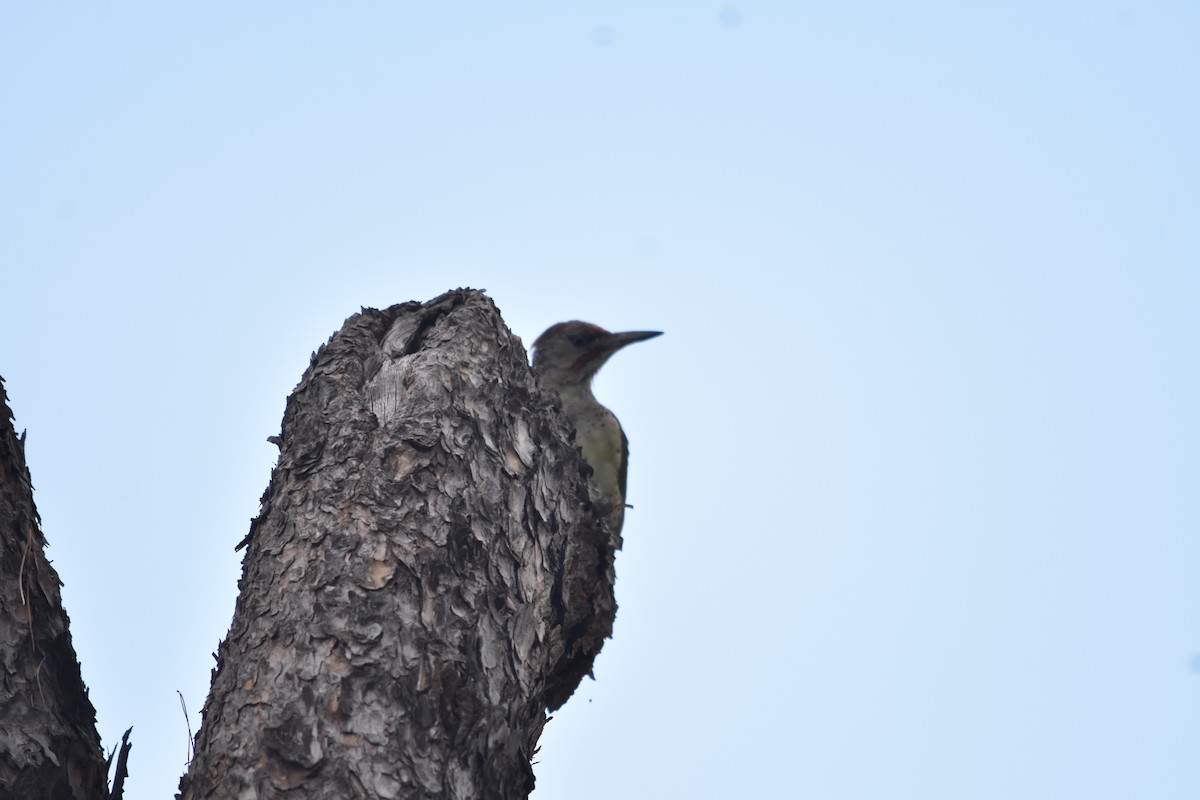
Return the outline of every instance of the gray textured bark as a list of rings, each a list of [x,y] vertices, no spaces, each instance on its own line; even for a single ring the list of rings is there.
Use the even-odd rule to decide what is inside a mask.
[[[59,577],[44,554],[46,544],[33,501],[31,479],[25,462],[23,438],[16,437],[4,387],[0,378],[0,798],[75,800],[108,797],[105,761],[95,723],[95,711],[87,695],[69,632],[69,620],[61,602]]]
[[[459,289],[425,304],[412,303],[356,314],[317,353],[286,407],[277,466],[245,543],[248,547],[232,629],[221,646],[192,765],[180,785],[182,798],[522,798],[534,787],[530,761],[549,709],[563,704],[589,669],[615,619],[613,559],[620,540],[603,523],[567,423],[530,371],[524,349],[483,294]]]

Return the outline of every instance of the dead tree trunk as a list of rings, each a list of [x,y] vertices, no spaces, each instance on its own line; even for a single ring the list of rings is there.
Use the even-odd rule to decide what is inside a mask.
[[[108,797],[105,761],[95,723],[95,710],[87,695],[69,632],[69,620],[61,602],[59,577],[44,554],[46,544],[33,501],[31,479],[25,462],[23,437],[16,436],[3,382],[0,378],[0,797],[24,800],[97,800]]]
[[[458,289],[425,304],[412,303],[356,314],[317,353],[286,407],[277,465],[249,533],[239,596],[229,636],[221,645],[193,761],[181,784],[181,798],[524,798],[534,786],[530,763],[548,708],[559,707],[588,672],[615,618],[613,556],[618,543],[592,505],[586,467],[554,402],[537,385],[520,342],[508,331],[491,301],[479,292]]]

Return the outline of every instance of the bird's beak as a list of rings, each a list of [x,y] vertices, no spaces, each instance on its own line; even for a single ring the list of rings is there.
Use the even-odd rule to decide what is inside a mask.
[[[607,351],[613,352],[629,344],[642,341],[662,335],[662,331],[632,331],[626,332],[609,333],[606,338],[602,340],[602,347]]]

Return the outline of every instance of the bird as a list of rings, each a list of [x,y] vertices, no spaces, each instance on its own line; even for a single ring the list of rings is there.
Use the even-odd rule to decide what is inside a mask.
[[[591,480],[602,498],[605,507],[601,509],[618,535],[623,525],[628,467],[628,441],[616,416],[596,400],[591,387],[592,379],[612,355],[627,345],[659,336],[661,331],[610,332],[595,324],[575,320],[552,325],[534,341],[533,369],[545,387],[554,390],[561,402],[562,410],[575,428],[576,442],[592,471]]]

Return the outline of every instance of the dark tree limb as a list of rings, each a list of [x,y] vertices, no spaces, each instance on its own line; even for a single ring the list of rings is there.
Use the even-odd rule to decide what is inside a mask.
[[[132,726],[124,732],[120,745],[109,755],[105,765],[106,773],[111,768],[114,757],[116,758],[116,767],[113,775],[112,784],[108,800],[122,800],[123,796],[124,781],[128,776],[128,760],[132,745],[130,738]]]
[[[258,517],[251,524],[238,600],[230,633],[221,646],[190,769],[181,783],[182,798],[523,798],[534,786],[530,763],[548,708],[563,704],[589,670],[615,619],[613,558],[620,541],[603,524],[568,425],[531,373],[523,346],[508,331],[491,301],[479,292],[459,289],[431,301],[361,311],[318,351],[287,405],[279,443],[281,451]]]
[[[31,479],[24,456],[24,438],[16,436],[4,386],[0,378],[0,798],[74,800],[107,798],[106,765],[95,723],[95,710],[87,695],[69,632],[69,620],[61,602],[59,577],[45,556],[46,543],[33,500]]]

